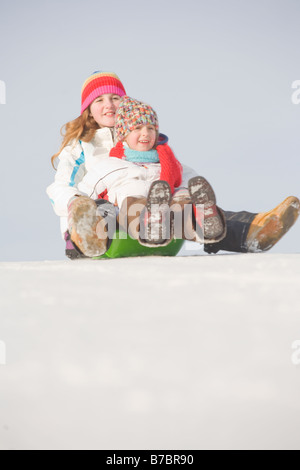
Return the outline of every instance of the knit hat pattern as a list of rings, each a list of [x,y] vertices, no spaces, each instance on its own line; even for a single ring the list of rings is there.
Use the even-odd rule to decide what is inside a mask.
[[[117,75],[113,73],[109,72],[103,72],[99,71],[94,73],[86,79],[82,87],[81,94],[81,115],[86,108],[97,98],[103,94],[115,94],[123,97],[126,93],[125,89],[122,83]]]
[[[159,126],[157,114],[156,113],[151,106],[132,98],[128,96],[124,96],[120,101],[118,109],[116,114],[115,127],[115,132],[116,142],[123,141],[131,131],[135,129],[136,126],[141,125],[153,125],[158,133]]]

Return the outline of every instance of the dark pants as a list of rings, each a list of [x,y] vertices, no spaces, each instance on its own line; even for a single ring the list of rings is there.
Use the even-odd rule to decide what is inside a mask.
[[[216,253],[221,250],[225,251],[246,253],[248,251],[246,245],[246,240],[250,225],[253,220],[257,214],[250,213],[245,211],[237,212],[223,211],[226,220],[227,228],[227,233],[224,239],[217,243],[211,244],[205,244],[204,251],[208,253]]]
[[[227,228],[227,233],[224,239],[218,243],[210,244],[205,244],[204,251],[208,253],[216,253],[221,250],[226,251],[247,253],[246,240],[250,225],[257,214],[244,211],[238,212],[223,211],[226,220]],[[65,239],[67,243],[66,252],[66,256],[72,259],[76,259],[85,257],[70,239],[69,231],[65,233]],[[97,200],[98,205],[100,204]]]

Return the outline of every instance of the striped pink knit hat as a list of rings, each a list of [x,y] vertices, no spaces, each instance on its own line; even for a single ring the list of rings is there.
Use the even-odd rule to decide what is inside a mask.
[[[82,87],[81,94],[81,114],[98,97],[103,94],[110,93],[119,95],[121,97],[126,95],[125,89],[122,83],[117,75],[113,73],[109,72],[103,72],[97,71],[87,78]]]

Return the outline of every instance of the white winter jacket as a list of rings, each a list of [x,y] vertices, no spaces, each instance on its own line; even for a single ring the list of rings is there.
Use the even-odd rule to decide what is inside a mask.
[[[111,202],[116,203],[120,206],[124,198],[128,196],[139,196],[146,195],[152,181],[159,179],[160,175],[160,164],[153,164],[140,165],[115,158],[109,157],[109,152],[114,145],[112,133],[108,127],[97,130],[93,139],[89,142],[78,141],[70,144],[63,149],[59,156],[59,161],[54,182],[47,189],[47,193],[50,198],[55,212],[61,219],[61,229],[63,236],[67,229],[68,204],[71,198],[76,195],[87,195],[95,200],[103,190],[108,189],[108,197]],[[183,172],[181,188],[187,188],[189,179],[196,176],[196,172],[183,164]]]

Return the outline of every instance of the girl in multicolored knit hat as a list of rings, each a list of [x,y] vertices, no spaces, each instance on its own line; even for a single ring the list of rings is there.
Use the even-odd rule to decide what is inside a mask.
[[[214,192],[207,181],[201,177],[197,177],[189,181],[189,192],[184,201],[177,196],[181,193],[180,187],[182,183],[182,166],[176,158],[168,144],[158,142],[158,120],[156,112],[148,105],[125,95],[121,100],[116,114],[115,133],[116,146],[111,150],[109,159],[104,159],[95,166],[89,177],[78,187],[95,199],[99,193],[105,193],[108,200],[116,204],[120,209],[119,221],[120,227],[144,245],[167,245],[173,237],[173,225],[174,219],[177,226],[175,232],[177,238],[183,238],[196,241],[213,243],[221,240],[225,234],[225,225],[221,211],[217,210]],[[185,227],[183,227],[183,210],[191,216],[185,218]],[[177,204],[180,199],[183,204]]]
[[[71,258],[100,255],[106,251],[109,240],[102,240],[97,236],[96,229],[101,219],[97,213],[97,207],[96,202],[79,189],[81,184],[86,184],[98,163],[107,157],[114,144],[114,127],[117,108],[122,97],[126,94],[124,86],[116,74],[108,72],[94,72],[83,84],[81,96],[81,113],[79,117],[66,124],[63,142],[59,151],[52,158],[52,165],[58,159],[55,181],[46,189],[51,200],[55,213],[60,217],[62,234],[67,243],[66,254]],[[299,214],[299,200],[294,197],[289,197],[271,211],[265,213],[237,212],[224,212],[227,224],[227,236],[219,243],[205,245],[205,252],[216,252],[221,249],[228,251],[242,252],[267,250],[277,243],[295,222]],[[181,187],[175,194],[175,198],[182,204],[185,199],[190,197],[192,192],[188,190],[188,181],[198,174],[186,165],[182,165],[183,169]],[[196,193],[191,195],[197,200],[200,186],[194,183],[190,189]],[[158,135],[158,143],[163,143],[162,136]]]

